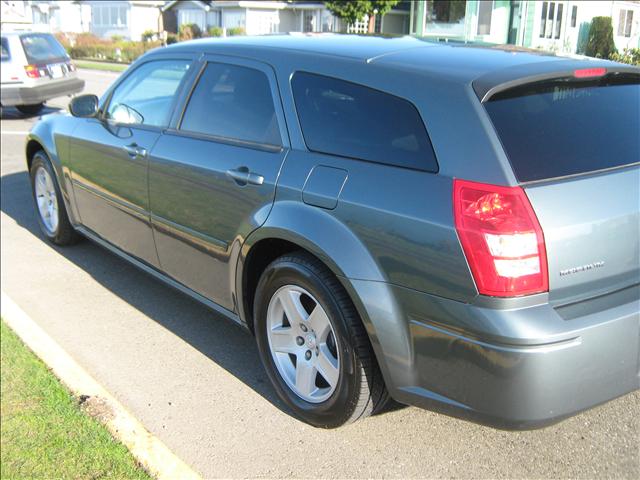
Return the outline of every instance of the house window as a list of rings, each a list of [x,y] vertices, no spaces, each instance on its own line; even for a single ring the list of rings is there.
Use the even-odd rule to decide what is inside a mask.
[[[574,28],[576,27],[577,23],[577,6],[574,5],[572,8],[571,21],[571,27]]]
[[[619,20],[617,34],[619,36],[630,37],[632,28],[633,16],[634,11],[630,10],[620,10]]]
[[[563,4],[559,3],[557,7],[557,12],[555,24],[555,32],[554,36],[555,40],[560,38],[561,30],[562,19],[563,9]]]
[[[541,23],[539,37],[549,39],[553,38],[558,39],[560,38],[562,23],[563,7],[564,7],[563,3],[557,2],[542,2]]]
[[[111,27],[125,27],[127,24],[127,6],[94,5],[92,7],[92,17],[94,26]]]
[[[303,21],[303,32],[312,32],[316,31],[315,24],[315,12],[311,11],[306,11],[304,12]]]
[[[491,20],[493,8],[493,1],[483,0],[479,2],[478,13],[478,20],[477,35],[489,35],[491,28]]]
[[[382,31],[382,15],[377,14],[376,16],[375,14],[375,19],[374,32],[377,33],[381,33]]]

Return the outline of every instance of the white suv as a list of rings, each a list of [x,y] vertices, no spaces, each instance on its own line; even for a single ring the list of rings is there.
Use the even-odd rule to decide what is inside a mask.
[[[78,78],[75,67],[63,47],[51,34],[30,32],[2,32],[1,37],[1,97],[0,102],[3,107],[14,106],[23,113],[31,115],[37,114],[43,107],[44,102],[52,98],[81,92],[84,87],[84,81]]]

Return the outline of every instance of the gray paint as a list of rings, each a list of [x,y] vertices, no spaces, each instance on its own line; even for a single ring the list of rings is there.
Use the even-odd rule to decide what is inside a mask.
[[[526,428],[547,423],[637,388],[640,368],[638,230],[638,167],[525,186],[546,235],[551,279],[551,292],[521,298],[499,299],[478,295],[453,224],[452,185],[455,177],[507,186],[518,184],[473,86],[473,80],[504,69],[553,70],[554,62],[566,70],[567,63],[554,57],[481,48],[434,44],[420,40],[335,36],[323,37],[272,37],[188,42],[149,53],[130,68],[156,58],[197,58],[178,95],[168,129],[129,129],[130,137],[102,120],[55,115],[38,122],[27,140],[41,145],[51,157],[72,221],[91,237],[161,279],[247,326],[252,314],[246,311],[243,275],[250,250],[264,239],[283,239],[315,254],[336,274],[355,304],[369,335],[390,394],[399,400],[502,427]],[[297,69],[327,75],[366,85],[405,98],[417,106],[427,128],[441,168],[436,175],[306,151],[288,80]],[[268,74],[284,147],[276,149],[187,134],[176,130],[194,80],[206,61],[230,62],[259,69]],[[150,153],[144,163],[125,158],[114,148],[135,136]],[[226,172],[240,167],[265,177],[260,185],[240,183]],[[598,261],[603,256],[605,266],[558,278],[556,272]],[[590,66],[586,61],[571,61],[571,65]],[[100,100],[103,110],[111,91]]]

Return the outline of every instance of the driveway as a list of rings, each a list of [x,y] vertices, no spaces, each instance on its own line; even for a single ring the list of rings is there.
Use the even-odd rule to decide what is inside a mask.
[[[636,392],[545,429],[528,432],[503,432],[414,408],[400,408],[337,430],[317,430],[295,420],[278,400],[262,368],[252,336],[184,295],[162,284],[87,240],[71,248],[57,248],[45,242],[37,227],[23,157],[24,134],[36,120],[24,118],[13,109],[6,109],[2,116],[1,187],[1,277],[2,287],[40,326],[172,450],[205,477],[407,478],[434,477],[640,478],[640,393]],[[117,75],[83,70],[88,92],[101,93]],[[66,99],[57,99],[49,110],[66,105]]]

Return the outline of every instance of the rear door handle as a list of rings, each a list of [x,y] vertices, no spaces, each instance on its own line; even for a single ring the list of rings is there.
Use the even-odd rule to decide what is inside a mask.
[[[128,153],[128,155],[133,159],[140,158],[144,158],[146,157],[148,152],[145,148],[141,147],[134,143],[133,144],[127,145],[122,148]]]
[[[263,176],[253,172],[250,172],[248,168],[243,166],[236,169],[227,170],[226,174],[235,181],[237,185],[243,186],[248,184],[257,185],[262,185],[264,182],[264,178]]]

